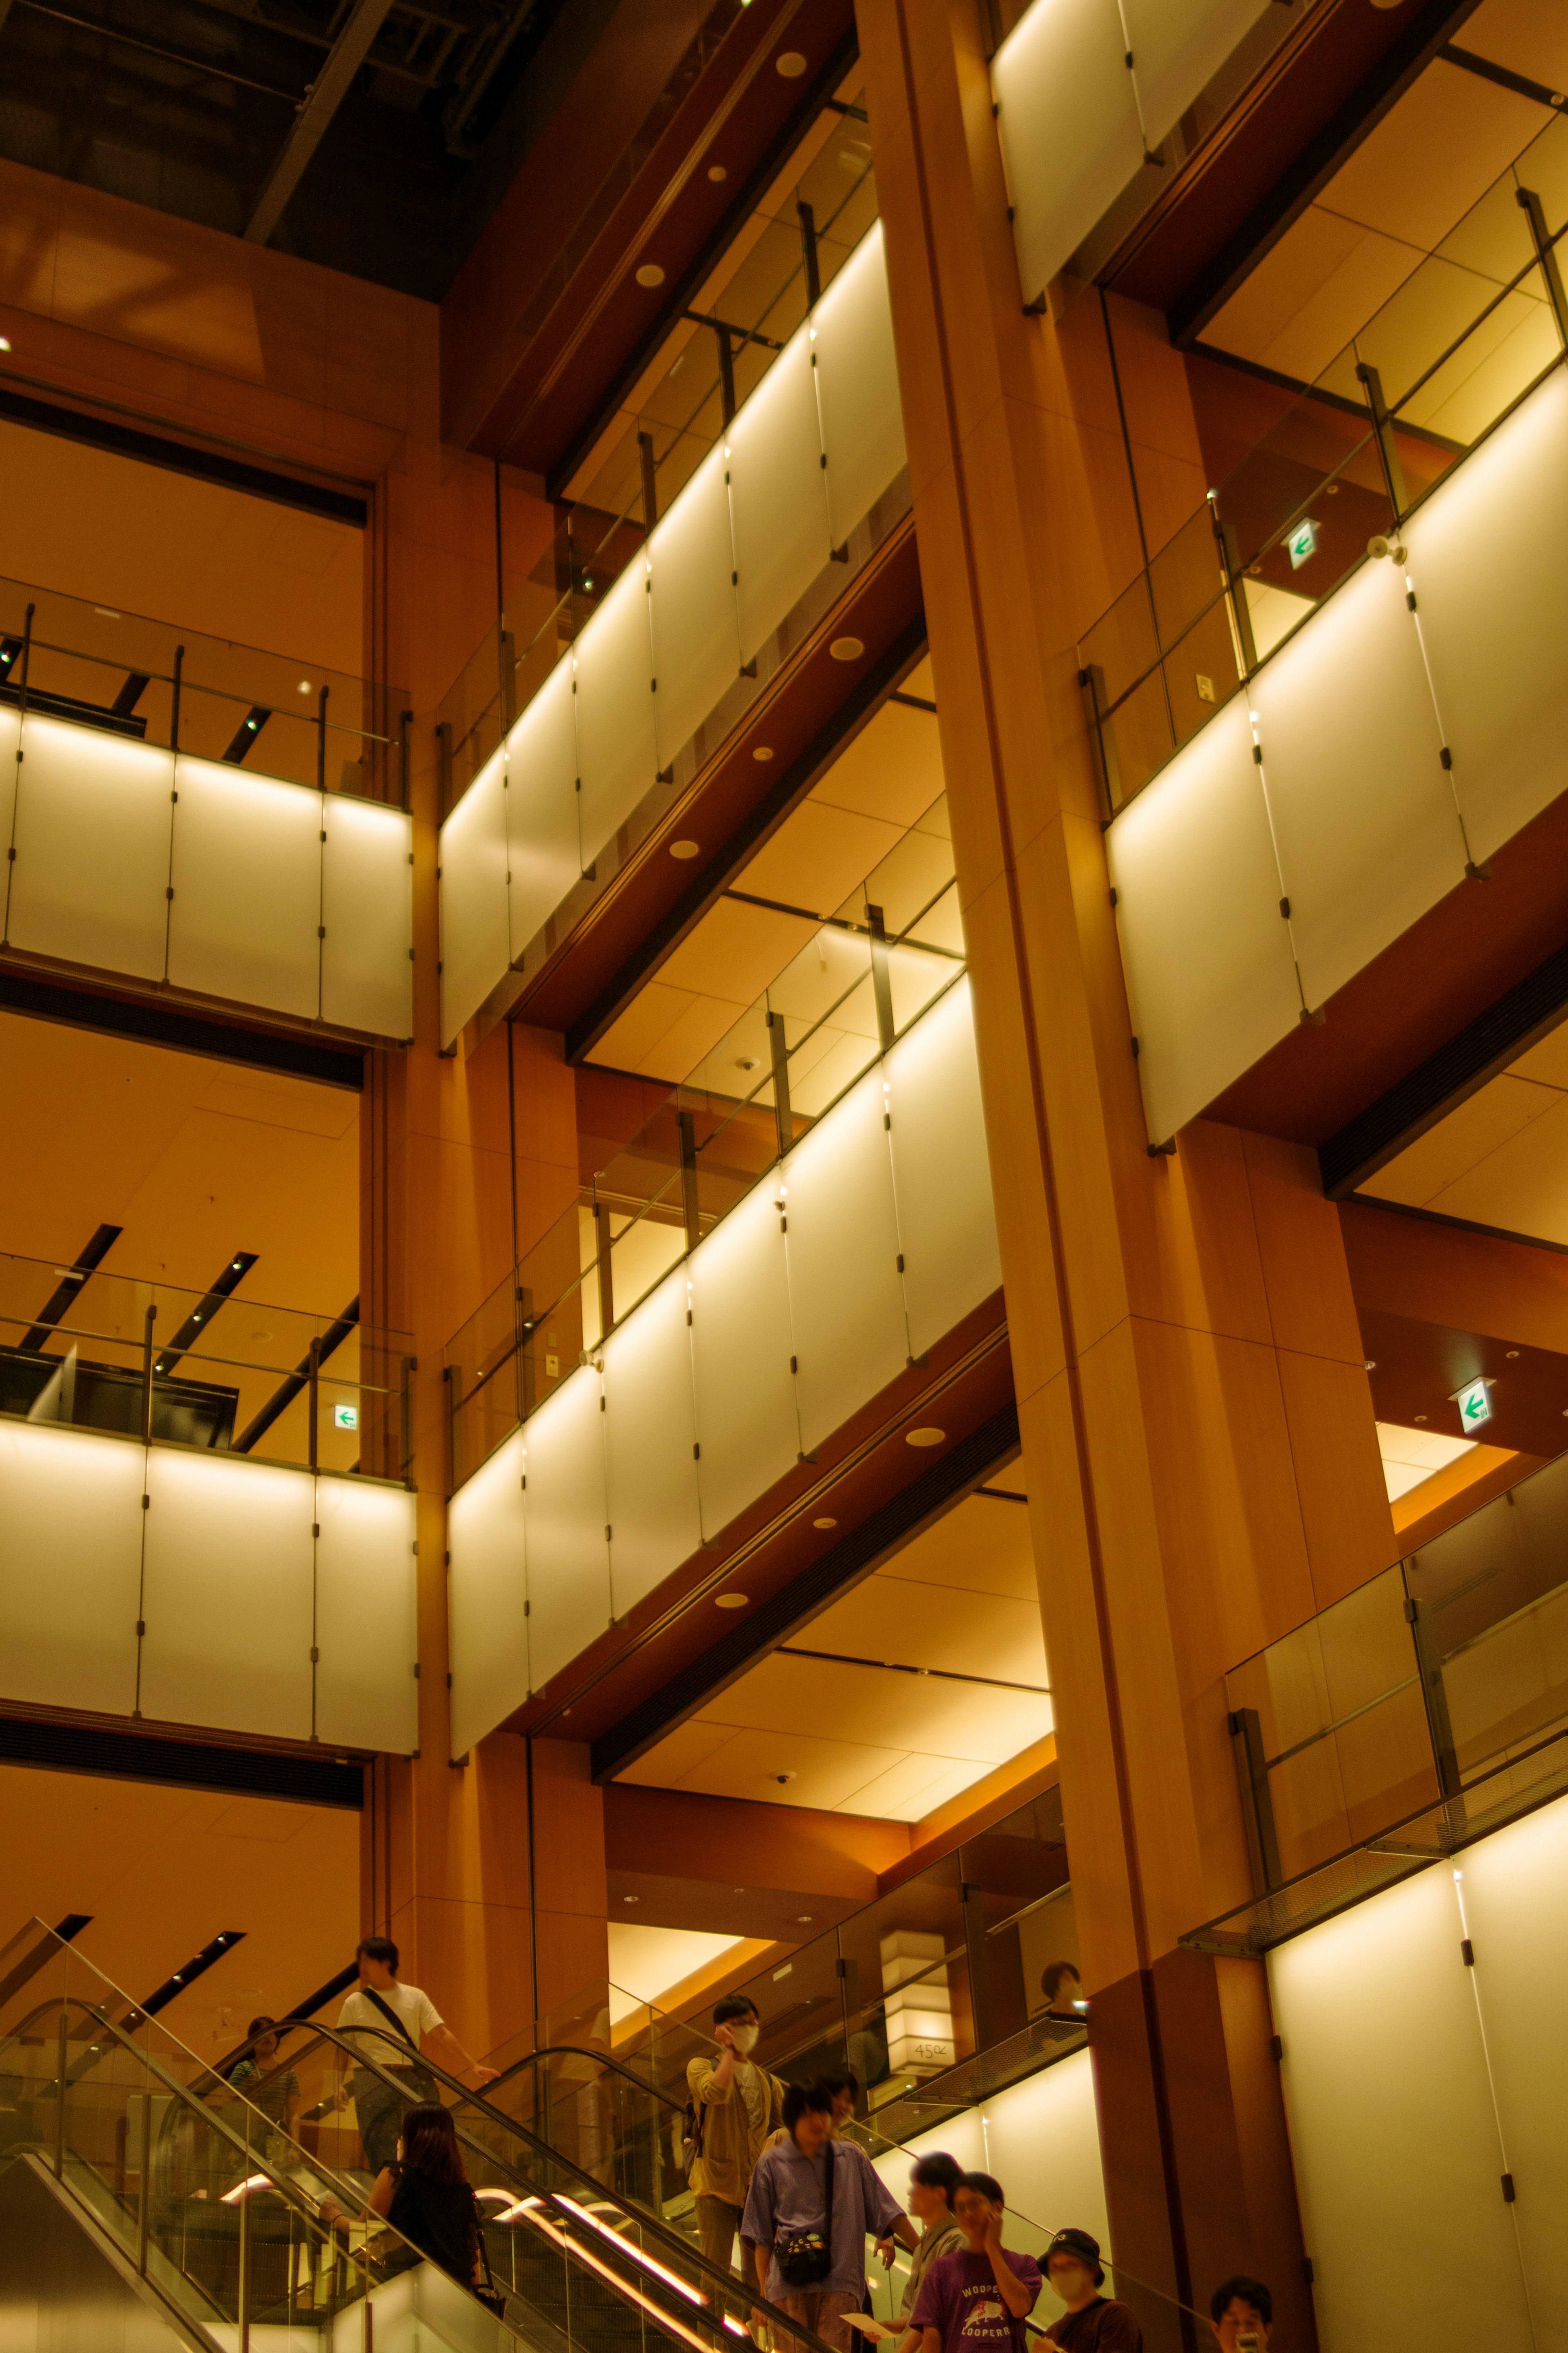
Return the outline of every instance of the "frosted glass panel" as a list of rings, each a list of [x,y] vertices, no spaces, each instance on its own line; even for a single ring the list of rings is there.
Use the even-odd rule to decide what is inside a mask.
[[[702,1530],[709,1540],[798,1463],[800,1444],[790,1358],[793,1351],[784,1245],[773,1185],[765,1182],[754,1188],[700,1244],[687,1263],[692,1289],[692,1343]]]
[[[524,1545],[524,1437],[521,1429],[452,1496],[448,1514],[448,1611],[452,1685],[451,1739],[453,1756],[460,1756],[525,1701],[529,1688]]]
[[[886,1061],[899,1241],[903,1255],[910,1352],[918,1357],[1001,1285],[1002,1281],[968,978],[958,983],[892,1050]]]
[[[1245,704],[1239,698],[1222,710],[1114,821],[1106,836],[1121,942],[1140,1055],[1139,1071],[1151,1140],[1163,1141],[1196,1114],[1293,1027],[1300,1007],[1289,933],[1279,908],[1282,892]]]
[[[516,960],[582,875],[576,787],[576,738],[571,655],[563,656],[512,728],[508,743],[508,786],[505,796],[511,959]]]
[[[412,820],[399,810],[334,794],[325,796],[321,860],[321,1017],[325,1021],[400,1040],[412,1035]]]
[[[667,1279],[605,1342],[603,1349],[613,1612],[618,1619],[700,1547],[701,1543],[686,1271],[683,1266]]]
[[[1403,575],[1387,561],[1364,565],[1259,671],[1250,689],[1304,998],[1315,1009],[1464,878],[1465,851],[1450,781],[1441,764],[1441,739]]]
[[[143,1591],[141,1706],[144,1717],[307,1740],[311,1732],[314,1480],[307,1472],[153,1449],[148,1461]]]
[[[667,767],[734,682],[741,667],[725,451],[721,444],[702,464],[652,534],[649,548],[653,581],[652,629],[657,692],[654,697],[658,761]]]
[[[907,1366],[910,1352],[898,1259],[900,1250],[880,1068],[868,1074],[784,1162],[781,1174],[786,1191],[786,1244],[802,1447],[808,1453]]]
[[[137,1637],[141,1573],[144,1452],[138,1445],[69,1430],[10,1424],[0,1427],[0,1694],[9,1701],[129,1715],[136,1704]]]
[[[1267,14],[1276,0],[1121,0],[1146,137],[1151,149],[1159,145],[1258,18]]]
[[[174,985],[313,1019],[320,1007],[322,797],[312,790],[247,774],[237,767],[181,757],[177,763],[167,977]]]
[[[505,748],[493,754],[448,817],[440,831],[441,1033],[443,1045],[449,1045],[507,972],[510,962],[506,824]]]
[[[1009,2208],[1048,2229],[1061,2217],[1072,2214],[1075,2227],[1087,2229],[1104,2248],[1111,2243],[1104,2186],[1092,2060],[1083,2050],[985,2103],[983,2112],[985,2130],[986,2165],[1005,2185]],[[1047,2286],[1031,2316],[1037,2327],[1046,2327],[1066,2310]]]
[[[607,1628],[611,1617],[600,1378],[591,1365],[580,1367],[525,1424],[526,1541],[531,1683],[537,1691]]]
[[[1027,301],[1036,299],[1141,167],[1143,145],[1116,0],[1037,0],[994,56],[992,71],[999,132],[1014,212],[1014,231],[1022,290]]]
[[[906,456],[887,280],[881,222],[867,234],[817,304],[812,323],[831,538],[839,546],[900,472]]]
[[[1453,754],[1455,784],[1474,860],[1483,861],[1568,786],[1568,731],[1563,723],[1563,651],[1568,630],[1568,379],[1560,368],[1438,488],[1406,525],[1409,566],[1446,740]]]
[[[359,1481],[319,1479],[316,1485],[315,1614],[315,1728],[318,1739],[408,1755],[418,1747],[417,1688],[414,1670],[417,1655],[416,1496],[404,1490]]]
[[[1504,2168],[1449,1869],[1438,1866],[1277,1948],[1268,1959],[1275,2020],[1283,2042],[1283,2084],[1304,2234],[1314,2265],[1313,2298],[1322,2353],[1359,2353],[1366,2339],[1367,2249],[1375,2247],[1379,2301],[1399,2313],[1401,2339],[1442,2353],[1459,2353],[1478,2341],[1525,2348],[1531,2341],[1513,2224],[1499,2187]]]
[[[1561,1799],[1462,1852],[1464,1922],[1474,1945],[1476,1992],[1480,2004],[1508,2158],[1519,2193],[1511,2213],[1521,2242],[1539,2346],[1560,2348],[1568,2343],[1568,2250],[1561,2225],[1568,2187],[1568,2000],[1562,1959],[1568,1930],[1568,1805]]]
[[[174,757],[166,751],[40,717],[28,717],[18,783],[7,939],[17,948],[148,979],[163,979],[165,966]]]
[[[654,784],[658,767],[654,726],[648,574],[645,557],[640,553],[626,566],[575,646],[576,732],[583,865],[587,868]]]
[[[800,328],[733,420],[727,436],[742,658],[750,660],[830,559],[831,550],[816,403],[807,327]]]

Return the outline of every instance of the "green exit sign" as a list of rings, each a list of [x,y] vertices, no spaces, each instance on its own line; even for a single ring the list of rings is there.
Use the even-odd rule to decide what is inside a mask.
[[[1470,1383],[1458,1394],[1455,1401],[1458,1409],[1462,1430],[1468,1435],[1490,1420],[1492,1414],[1488,1379],[1480,1378]]]
[[[358,1426],[358,1408],[354,1404],[336,1403],[333,1409],[334,1426],[345,1430],[356,1430]]]
[[[1290,560],[1292,569],[1299,569],[1316,554],[1318,546],[1318,527],[1313,520],[1304,519],[1289,533],[1285,543]]]

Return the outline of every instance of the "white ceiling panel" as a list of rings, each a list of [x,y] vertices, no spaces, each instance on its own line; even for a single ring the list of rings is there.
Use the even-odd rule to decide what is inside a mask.
[[[961,1593],[983,1592],[1037,1602],[1037,1587],[1026,1506],[999,1497],[977,1494],[965,1498],[955,1509],[902,1547],[886,1567],[900,1577],[951,1588]],[[1018,1462],[998,1476],[1000,1484],[1021,1479],[1023,1465]]]
[[[888,702],[856,738],[809,797],[812,801],[903,827],[912,826],[943,791],[945,781],[935,714]]]
[[[949,1589],[880,1571],[853,1589],[792,1640],[790,1649],[825,1651],[890,1665],[939,1669],[994,1682],[1024,1683],[1044,1691],[1048,1682],[1037,1598],[1015,1599],[968,1590],[960,1599]]]

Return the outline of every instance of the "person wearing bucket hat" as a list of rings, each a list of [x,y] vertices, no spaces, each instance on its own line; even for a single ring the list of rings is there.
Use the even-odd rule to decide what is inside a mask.
[[[1100,2294],[1105,2276],[1098,2242],[1086,2230],[1068,2228],[1058,2231],[1046,2251],[1044,2268],[1049,2287],[1067,2307],[1066,2313],[1045,2330],[1047,2340],[1073,2353],[1142,2353],[1142,2337],[1135,2316],[1126,2305]]]

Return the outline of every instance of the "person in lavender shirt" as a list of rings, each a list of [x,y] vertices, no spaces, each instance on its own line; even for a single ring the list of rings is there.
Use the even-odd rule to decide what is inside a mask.
[[[834,2094],[824,2083],[806,2087],[793,2084],[785,2093],[783,2113],[787,2138],[761,2151],[752,2174],[742,2224],[742,2238],[750,2253],[763,2297],[842,2353],[850,2353],[850,2336],[844,2316],[863,2306],[866,2294],[866,2240],[873,2237],[885,2264],[892,2263],[894,2238],[911,2249],[919,2242],[916,2232],[857,2142],[834,2136]],[[804,2236],[816,2247],[817,2277],[792,2283],[780,2268],[779,2253]],[[832,2212],[828,2217],[826,2190],[831,2163]]]

